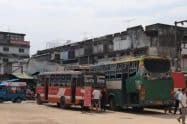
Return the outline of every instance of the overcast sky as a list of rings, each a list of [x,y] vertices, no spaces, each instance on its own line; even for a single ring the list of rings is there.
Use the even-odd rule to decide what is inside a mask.
[[[177,20],[182,20],[187,19],[187,0],[0,0],[0,31],[6,31],[17,32],[26,34],[26,40],[31,41],[31,54],[34,54],[37,50],[46,49],[46,43],[53,41],[55,42],[59,40],[63,44],[67,40],[72,40],[72,42],[79,41],[86,37],[95,37],[104,35],[112,33],[124,31],[128,27],[139,25],[143,25],[143,26],[155,23],[160,23],[173,24]]]

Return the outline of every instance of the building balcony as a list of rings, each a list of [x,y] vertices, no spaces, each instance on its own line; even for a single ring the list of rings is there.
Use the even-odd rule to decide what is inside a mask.
[[[12,40],[11,39],[10,44],[15,45],[19,45],[28,46],[29,48],[30,44],[30,41],[26,41],[16,40]]]

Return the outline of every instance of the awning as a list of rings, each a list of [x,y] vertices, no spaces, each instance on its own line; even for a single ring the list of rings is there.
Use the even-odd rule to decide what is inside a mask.
[[[35,79],[33,77],[25,73],[12,73],[12,75],[19,79]]]

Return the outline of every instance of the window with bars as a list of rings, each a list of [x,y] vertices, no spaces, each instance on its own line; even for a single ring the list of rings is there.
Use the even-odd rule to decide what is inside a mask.
[[[7,47],[3,47],[3,51],[8,52],[9,50],[9,48]]]
[[[24,49],[23,48],[19,48],[19,53],[24,53]]]

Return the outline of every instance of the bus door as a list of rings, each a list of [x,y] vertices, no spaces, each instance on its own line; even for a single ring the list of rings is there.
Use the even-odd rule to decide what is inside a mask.
[[[76,91],[76,86],[77,82],[76,84],[77,80],[77,77],[72,77],[71,86],[71,102],[74,103],[75,103]]]
[[[47,100],[48,100],[48,95],[49,83],[49,78],[46,78],[44,81],[44,99]]]

